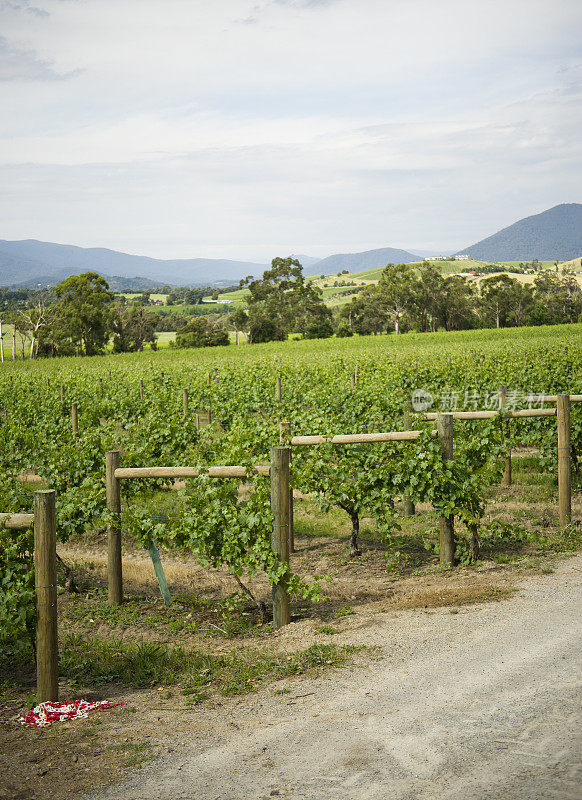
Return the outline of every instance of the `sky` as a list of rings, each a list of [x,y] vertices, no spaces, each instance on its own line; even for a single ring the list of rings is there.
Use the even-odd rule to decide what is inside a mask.
[[[204,257],[262,261],[296,252],[317,256],[387,247],[440,252],[459,250],[524,217],[565,202],[582,202],[582,2],[576,0],[184,0],[0,0],[0,239],[34,239],[86,246],[99,246],[161,258]]]

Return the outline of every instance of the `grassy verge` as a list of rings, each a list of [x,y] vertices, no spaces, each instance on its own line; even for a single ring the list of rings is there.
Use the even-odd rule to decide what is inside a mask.
[[[240,649],[225,655],[150,642],[105,641],[96,637],[76,634],[67,637],[62,644],[60,654],[60,675],[85,686],[102,685],[111,682],[120,682],[128,687],[143,688],[157,685],[170,686],[179,685],[191,703],[201,702],[214,692],[227,696],[242,694],[252,691],[267,682],[287,677],[308,674],[317,674],[324,669],[345,665],[361,647],[315,643],[306,649],[286,654],[270,655],[260,650]]]

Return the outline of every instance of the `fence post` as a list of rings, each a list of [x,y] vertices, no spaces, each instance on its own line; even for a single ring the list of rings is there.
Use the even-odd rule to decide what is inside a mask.
[[[186,420],[188,416],[188,389],[184,387],[183,392],[183,419]]]
[[[415,516],[415,505],[413,501],[407,496],[405,496],[404,501],[404,508],[405,516]],[[410,414],[408,410],[404,410],[404,430],[409,430],[410,422]]]
[[[441,567],[452,567],[454,564],[455,544],[454,535],[454,517],[447,517],[441,516],[439,521],[440,523],[440,563]],[[439,413],[437,419],[437,424],[438,436],[440,441],[442,454],[444,460],[453,460],[453,418],[452,414],[443,414]]]
[[[506,487],[510,486],[512,483],[512,467],[511,452],[510,450],[504,460],[504,470],[501,483],[501,486]],[[500,386],[498,394],[499,404],[499,408],[502,409],[506,405],[508,386]],[[505,436],[509,436],[509,424],[507,420],[502,423],[502,431]]]
[[[58,700],[58,648],[57,623],[56,549],[55,490],[40,490],[34,492],[34,546],[35,584],[37,603],[36,638],[37,656],[37,699],[39,703]]]
[[[100,397],[103,397],[103,381],[101,377],[98,380],[99,389],[99,393]]]
[[[570,437],[570,395],[559,394],[557,398],[557,423],[558,445],[558,481],[559,503],[559,523],[562,528],[567,527],[571,521],[571,490]]]
[[[65,398],[65,389],[64,385],[61,385],[60,388],[60,402],[63,403]]]
[[[277,401],[281,401],[282,394],[281,393],[281,378],[277,376],[276,383],[276,397]]]
[[[290,520],[289,505],[289,479],[290,447],[273,447],[271,451],[271,467],[270,471],[271,489],[271,508],[273,516],[273,529],[271,539],[271,548],[281,562],[289,564],[289,524]],[[277,629],[290,623],[290,602],[285,578],[272,586],[273,608],[273,628]]]
[[[76,402],[74,402],[71,407],[71,411],[72,429],[74,435],[78,434],[78,408]]]
[[[143,381],[144,380],[140,379],[139,384],[139,392],[140,400],[143,400]]]
[[[106,495],[107,507],[113,517],[108,530],[108,601],[115,604],[121,604],[123,600],[122,566],[121,545],[121,524],[120,520],[121,504],[120,482],[115,476],[115,471],[119,466],[120,453],[116,450],[106,452]]]
[[[289,523],[289,545],[290,553],[296,553],[294,539],[294,519],[293,514],[294,510],[293,505],[293,489],[290,484],[289,493],[289,512],[290,516]],[[289,445],[291,437],[291,426],[289,421],[282,421],[279,423],[280,435],[280,445]],[[291,451],[290,460],[292,457],[292,453]]]

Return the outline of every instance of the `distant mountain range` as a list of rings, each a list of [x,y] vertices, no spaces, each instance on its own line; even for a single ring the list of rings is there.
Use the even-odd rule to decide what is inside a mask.
[[[525,218],[469,247],[458,252],[470,255],[474,260],[497,261],[531,261],[532,259],[565,261],[582,256],[582,204],[571,203],[558,205],[539,214]]]
[[[0,240],[0,285],[14,285],[55,284],[69,275],[92,270],[107,277],[136,278],[146,279],[144,288],[163,285],[222,285],[236,283],[240,278],[250,274],[262,274],[267,265],[250,262],[215,259],[187,259],[165,260],[133,255],[102,248],[87,248],[43,242],[35,240],[13,241]]]
[[[114,290],[129,289],[140,291],[167,284],[184,286],[207,285],[223,286],[236,283],[247,275],[260,276],[269,265],[253,262],[202,258],[165,260],[133,255],[102,248],[86,248],[31,240],[17,241],[0,240],[0,286],[39,286],[54,285],[69,275],[92,270],[105,276]],[[529,261],[534,258],[568,260],[582,256],[582,204],[562,204],[537,215],[528,217],[461,251],[478,260],[495,261]],[[345,270],[353,272],[382,267],[389,263],[408,263],[420,260],[418,253],[388,247],[364,252],[336,254],[320,259],[305,255],[294,256],[303,263],[305,275],[329,274]]]
[[[391,248],[378,249],[357,253],[331,255],[310,265],[304,270],[304,274],[308,275],[329,274],[346,269],[351,272],[383,267],[390,263],[407,263],[418,261],[418,256],[403,250]]]

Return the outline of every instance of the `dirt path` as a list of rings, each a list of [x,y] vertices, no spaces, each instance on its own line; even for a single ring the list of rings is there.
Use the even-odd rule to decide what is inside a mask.
[[[155,800],[261,800],[275,796],[297,800],[435,800],[582,799],[582,721],[580,713],[582,694],[582,555],[559,564],[554,574],[529,579],[514,598],[504,602],[451,610],[409,611],[372,615],[349,638],[381,647],[381,657],[366,666],[336,672],[320,679],[289,682],[290,693],[275,695],[273,688],[240,700],[228,701],[218,710],[199,710],[199,729],[184,737],[165,758],[148,764],[126,784],[90,795],[93,799]]]

